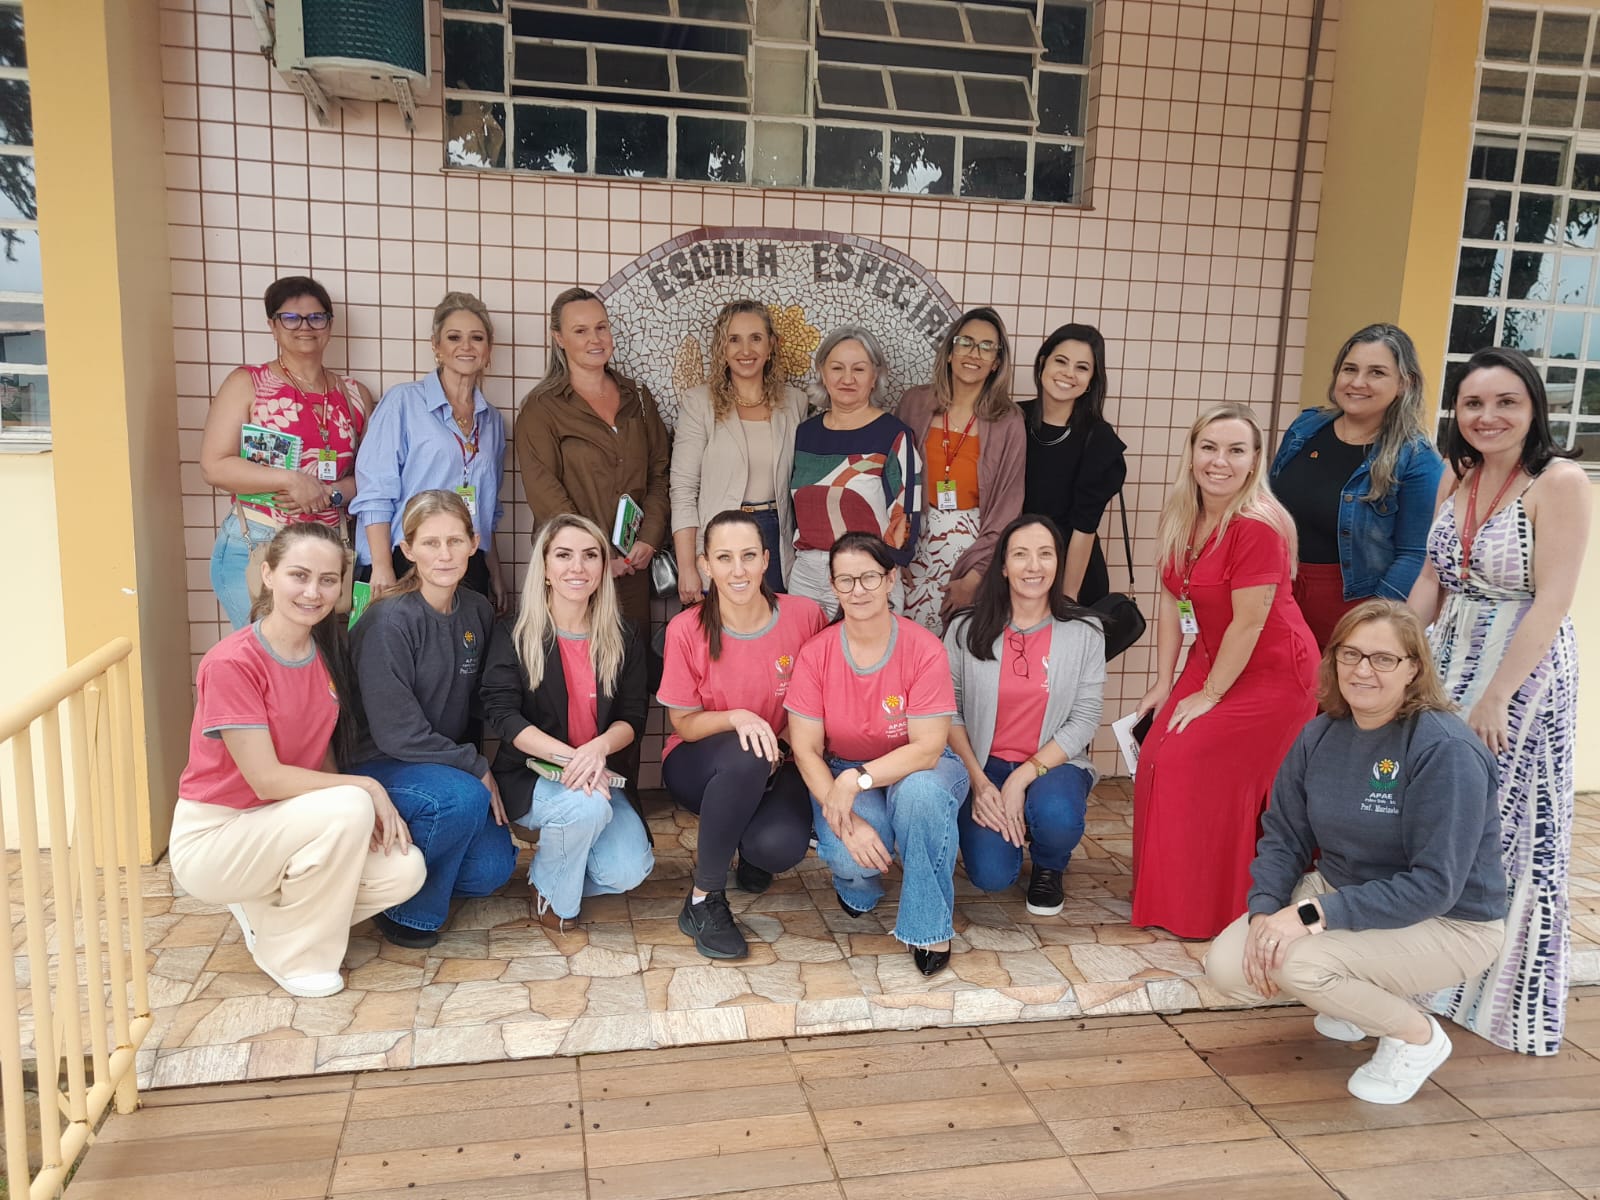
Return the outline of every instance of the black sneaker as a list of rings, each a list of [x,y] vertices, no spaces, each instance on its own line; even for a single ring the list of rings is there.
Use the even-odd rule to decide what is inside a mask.
[[[1062,881],[1062,871],[1043,867],[1033,864],[1026,899],[1026,906],[1029,913],[1042,916],[1058,915],[1064,907],[1064,891]]]
[[[748,862],[741,855],[737,861],[736,872],[736,884],[739,890],[754,894],[761,894],[767,891],[771,885],[773,877],[771,873]]]
[[[384,939],[399,947],[414,949],[425,949],[433,947],[438,943],[440,936],[438,930],[423,930],[401,924],[379,911],[372,919],[375,927]]]
[[[709,892],[699,904],[694,904],[692,891],[686,898],[678,920],[679,930],[694,941],[697,949],[703,956],[714,959],[740,959],[748,956],[747,942],[735,923],[724,893],[720,891]]]
[[[857,909],[851,905],[840,895],[836,892],[836,898],[840,907],[847,915],[853,919],[858,919],[866,914],[866,910],[861,910]]]

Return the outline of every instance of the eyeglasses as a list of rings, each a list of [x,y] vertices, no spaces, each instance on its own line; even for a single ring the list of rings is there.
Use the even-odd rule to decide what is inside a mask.
[[[854,591],[858,583],[866,592],[875,592],[881,587],[886,577],[886,573],[879,571],[871,571],[856,575],[834,575],[831,580],[834,591],[842,595],[846,595]]]
[[[985,357],[990,357],[996,355],[1000,348],[999,343],[988,340],[979,342],[967,335],[957,335],[952,342],[954,348],[965,351],[977,350],[979,354]]]
[[[285,330],[298,330],[303,323],[312,330],[319,331],[328,327],[332,320],[332,313],[322,311],[303,314],[289,311],[281,311],[273,317]]]
[[[1030,678],[1030,668],[1026,651],[1026,640],[1021,634],[1008,628],[1005,633],[1005,642],[1007,650],[1012,656],[1011,661],[1011,668],[1014,675],[1023,678]]]
[[[1401,662],[1416,657],[1412,655],[1397,655],[1387,652],[1364,653],[1355,647],[1342,645],[1335,649],[1334,654],[1335,661],[1343,666],[1356,667],[1364,661],[1368,662],[1375,671],[1382,673],[1390,673],[1397,669]]]

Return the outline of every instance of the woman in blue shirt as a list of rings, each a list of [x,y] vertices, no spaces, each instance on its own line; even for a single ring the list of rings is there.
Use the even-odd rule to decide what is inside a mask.
[[[1295,521],[1299,543],[1299,565],[1293,593],[1320,648],[1325,648],[1338,619],[1361,600],[1376,597],[1405,601],[1420,572],[1443,460],[1422,431],[1423,375],[1410,337],[1392,324],[1373,324],[1351,335],[1336,356],[1327,405],[1302,412],[1285,434],[1270,472],[1271,486]]]
[[[358,577],[370,579],[374,598],[395,585],[413,566],[401,550],[398,517],[410,499],[421,492],[438,488],[459,494],[471,512],[482,546],[473,556],[462,583],[502,607],[505,592],[493,536],[500,519],[506,436],[503,416],[485,398],[479,386],[492,354],[493,328],[487,308],[471,293],[449,292],[434,310],[431,339],[438,369],[420,380],[390,388],[374,412],[356,462],[357,496],[349,508],[358,521],[357,549]]]

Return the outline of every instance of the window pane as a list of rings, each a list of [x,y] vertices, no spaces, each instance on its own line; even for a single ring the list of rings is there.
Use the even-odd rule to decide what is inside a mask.
[[[1524,63],[1529,61],[1532,54],[1535,19],[1534,12],[1502,9],[1493,9],[1490,14],[1485,35],[1484,57],[1488,59]]]
[[[33,146],[33,132],[31,116],[31,105],[28,82],[21,80],[0,80],[0,141],[10,145]]]
[[[667,177],[667,118],[663,114],[603,111],[595,113],[595,174],[658,179]]]
[[[1021,122],[1031,122],[1033,118],[1028,87],[1019,79],[1001,79],[962,75],[970,113],[976,117]]]
[[[744,61],[708,59],[680,55],[677,59],[679,89],[686,93],[746,99],[748,84]]]
[[[758,35],[763,38],[793,41],[803,41],[809,39],[810,0],[759,0],[756,10]]]
[[[1580,402],[1580,412],[1588,416],[1600,415],[1600,372],[1591,368],[1585,373]],[[1571,412],[1571,395],[1569,391],[1564,404],[1558,404],[1554,396],[1549,397],[1552,412]]]
[[[1582,127],[1587,130],[1600,130],[1600,75],[1589,75],[1581,119]]]
[[[1588,16],[1559,14],[1546,11],[1544,16],[1539,43],[1539,62],[1544,65],[1582,66],[1585,60],[1589,20]]]
[[[1038,86],[1039,132],[1082,137],[1086,132],[1082,118],[1083,110],[1083,76],[1060,73],[1040,72]]]
[[[1495,344],[1494,332],[1497,309],[1483,306],[1456,305],[1453,309],[1447,352],[1454,354],[1472,354],[1478,350]]]
[[[1040,32],[1044,49],[1043,62],[1073,65],[1087,65],[1090,44],[1089,11],[1088,6],[1046,2]]]
[[[1486,68],[1483,73],[1478,102],[1477,119],[1481,121],[1497,122],[1521,125],[1527,76],[1525,72],[1516,72]]]
[[[1543,243],[1554,240],[1561,198],[1547,194],[1524,193],[1519,198],[1515,239],[1519,242]]]
[[[969,136],[963,139],[962,160],[961,195],[969,197],[984,197],[1000,199],[1022,199],[1026,193],[1027,143],[1023,141]]]
[[[815,187],[878,192],[883,188],[883,137],[877,130],[850,127],[818,126],[816,130]]]
[[[1564,231],[1566,244],[1590,249],[1595,246],[1596,225],[1600,220],[1600,201],[1572,199],[1568,201]]]
[[[1468,239],[1506,241],[1509,224],[1510,193],[1486,189],[1469,188],[1463,224],[1463,237]]]
[[[1030,13],[1016,9],[993,7],[970,4],[965,10],[975,43],[986,45],[1031,49],[1038,45]]]
[[[713,20],[736,23],[746,23],[750,20],[745,0],[680,0],[679,11],[682,17],[695,20]]]
[[[1586,314],[1579,312],[1559,312],[1554,314],[1551,324],[1551,338],[1549,358],[1577,360],[1581,355]]]
[[[680,116],[677,120],[676,179],[714,182],[744,182],[746,178],[745,158],[746,128],[744,121]]]
[[[1560,186],[1565,147],[1529,144],[1524,153],[1520,182],[1544,186]]]
[[[881,72],[877,68],[862,69],[825,64],[818,64],[818,80],[820,101],[825,106],[878,109],[883,110],[889,107]]]
[[[854,33],[887,37],[891,35],[887,10],[881,0],[820,0],[820,18],[822,28],[831,33]]]
[[[955,137],[942,135],[892,132],[890,139],[890,192],[935,195],[953,195],[955,171]]]
[[[37,212],[33,157],[2,155],[0,159],[0,219],[36,220]]]
[[[597,81],[599,86],[654,91],[666,93],[672,91],[669,62],[666,54],[611,50],[597,47],[595,53]]]
[[[504,25],[490,23],[445,20],[443,24],[445,59],[444,74],[446,87],[472,91],[503,92],[505,87]]]
[[[757,121],[755,128],[756,145],[751,164],[751,182],[761,186],[804,186],[807,148],[807,129],[804,125]]]
[[[1594,463],[1600,456],[1600,427],[1593,423],[1586,423],[1579,426],[1571,446],[1581,451],[1580,462]],[[1552,429],[1559,442],[1570,432],[1570,427],[1564,421],[1559,429],[1552,422]]]
[[[26,331],[0,332],[0,362],[11,364],[35,364],[42,365],[46,363],[46,346],[44,329],[35,329]]]
[[[961,108],[954,77],[949,74],[930,74],[905,71],[891,71],[891,78],[896,110],[903,113],[915,113],[960,116]]]
[[[27,67],[25,48],[21,9],[9,8],[0,9],[0,67]]]
[[[583,109],[518,103],[516,107],[516,143],[514,153],[514,165],[519,169],[549,172],[585,174],[589,171],[587,115]]]
[[[38,375],[0,374],[0,428],[7,432],[39,431],[47,432],[49,428],[49,389],[47,376]]]
[[[1035,154],[1033,200],[1061,203],[1076,203],[1079,199],[1077,191],[1077,175],[1078,147],[1035,141],[1034,148]]]
[[[1547,314],[1545,310],[1508,308],[1505,317],[1502,345],[1522,350],[1530,354],[1538,354],[1543,347]]]
[[[1556,297],[1557,302],[1564,304],[1585,305],[1589,304],[1590,284],[1594,259],[1586,256],[1567,254],[1563,255]]]
[[[1529,124],[1566,128],[1575,125],[1578,88],[1578,77],[1565,75],[1549,75],[1541,73],[1536,77],[1529,118]]]
[[[1514,300],[1526,299],[1549,300],[1551,291],[1553,255],[1541,253],[1517,252],[1512,255],[1508,294],[1508,298]]]
[[[1469,173],[1471,178],[1496,181],[1511,182],[1515,176],[1517,150],[1515,145],[1500,145],[1479,143],[1474,145],[1471,155]],[[1043,94],[1041,85],[1041,107],[1043,104]]]
[[[607,11],[647,15],[670,16],[671,10],[669,0],[597,0],[596,7],[601,10]]]
[[[1579,153],[1574,156],[1573,179],[1573,189],[1579,191],[1600,192],[1600,155]]]
[[[469,11],[473,12],[496,13],[503,11],[502,0],[444,0],[443,6],[446,10]]]
[[[581,86],[588,85],[588,54],[583,47],[546,45],[537,43],[519,42],[515,46],[514,74],[516,79]]]
[[[808,52],[801,48],[783,48],[758,45],[755,49],[755,67],[753,76],[755,111],[762,114],[803,115],[807,113],[810,72]]]
[[[966,37],[959,11],[954,5],[898,2],[892,5],[901,37],[964,44]]]
[[[1505,258],[1504,251],[1480,248],[1463,247],[1460,252],[1455,294],[1462,297],[1481,298],[1498,298],[1504,272]]]
[[[504,103],[491,103],[469,100],[445,99],[447,161],[450,166],[501,168],[505,167],[505,125],[506,109]]]

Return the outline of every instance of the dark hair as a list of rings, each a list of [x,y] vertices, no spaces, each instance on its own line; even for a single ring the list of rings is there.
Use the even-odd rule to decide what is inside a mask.
[[[1045,528],[1055,547],[1057,561],[1048,601],[1051,617],[1058,621],[1083,620],[1100,628],[1099,620],[1092,611],[1073,602],[1063,593],[1066,564],[1065,541],[1060,529],[1050,517],[1038,514],[1023,514],[1008,524],[1000,534],[989,564],[980,580],[973,604],[955,615],[967,615],[966,643],[974,658],[986,661],[994,659],[994,646],[1012,617],[1010,585],[1003,571],[1011,537],[1021,529],[1035,525]]]
[[[335,761],[344,770],[352,765],[365,719],[351,655],[348,631],[348,614],[329,612],[312,630],[313,641],[337,693],[339,712],[332,740]],[[315,522],[295,522],[282,526],[267,544],[264,560],[275,571],[292,544],[306,539],[324,542],[338,551],[344,572],[350,571],[351,555],[338,532],[331,527]],[[250,617],[253,622],[273,612],[273,595],[264,586],[253,600]]]
[[[1035,402],[1028,411],[1028,422],[1036,432],[1042,422],[1043,402],[1041,379],[1045,365],[1053,351],[1062,343],[1069,340],[1084,342],[1090,347],[1094,361],[1093,375],[1084,393],[1076,402],[1068,422],[1068,429],[1087,432],[1095,423],[1104,421],[1103,409],[1108,389],[1105,361],[1105,341],[1097,328],[1089,324],[1067,323],[1057,328],[1043,343],[1034,360],[1033,375],[1035,387]]]
[[[700,603],[698,618],[701,631],[707,643],[709,657],[713,662],[719,660],[722,647],[722,623],[719,595],[714,583]],[[755,530],[760,538],[760,526],[750,514],[737,508],[718,513],[707,522],[702,531],[703,543],[708,553],[712,535],[719,529],[743,524]],[[760,593],[769,606],[776,607],[778,599],[769,586],[763,573],[759,581]]]
[[[872,558],[886,574],[886,585],[891,585],[898,567],[888,546],[880,536],[874,533],[857,531],[849,531],[839,536],[829,549],[828,556],[830,587],[834,561],[840,554],[851,552],[864,554]],[[836,624],[844,619],[844,606],[840,603],[831,624]]]
[[[981,306],[964,311],[948,328],[940,341],[936,354],[931,383],[936,411],[947,411],[953,402],[951,359],[954,352],[954,340],[968,323],[979,321],[990,324],[997,331],[998,347],[990,373],[981,386],[974,407],[975,415],[982,420],[999,421],[1015,410],[1010,394],[1012,363],[1011,344],[1003,320],[993,307]]]
[[[1482,455],[1465,440],[1454,414],[1462,386],[1467,378],[1476,371],[1489,368],[1502,367],[1512,371],[1526,387],[1533,409],[1533,418],[1522,447],[1521,467],[1529,476],[1537,476],[1553,458],[1576,458],[1580,452],[1558,447],[1550,428],[1548,399],[1543,379],[1526,355],[1518,350],[1505,347],[1492,347],[1475,352],[1456,379],[1444,406],[1452,416],[1445,436],[1445,455],[1458,479],[1482,461]]]
[[[263,299],[267,317],[272,321],[288,301],[307,295],[313,297],[331,317],[335,313],[333,303],[326,289],[314,279],[308,276],[287,276],[274,281],[265,291]]]

